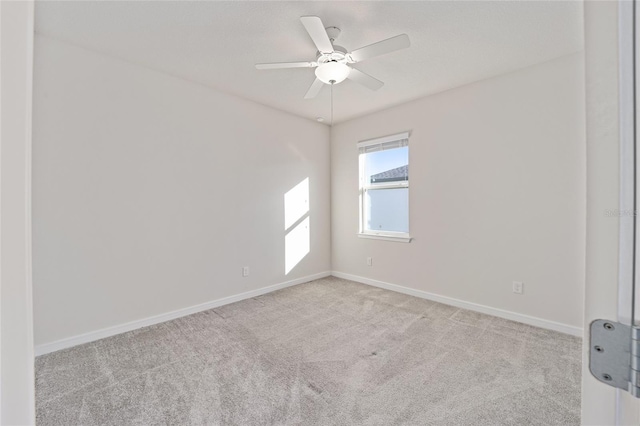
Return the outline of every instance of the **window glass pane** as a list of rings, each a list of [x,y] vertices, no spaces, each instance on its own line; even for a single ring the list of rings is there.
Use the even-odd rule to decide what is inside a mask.
[[[395,182],[408,180],[408,146],[403,147],[373,152],[365,154],[364,168],[365,176],[364,186],[374,183]]]
[[[408,188],[393,188],[389,189],[370,189],[365,192],[365,216],[364,227],[366,231],[378,231],[409,232],[408,213]]]

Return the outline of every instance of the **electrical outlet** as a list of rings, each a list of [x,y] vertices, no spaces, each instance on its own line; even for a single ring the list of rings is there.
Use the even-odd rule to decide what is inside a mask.
[[[244,277],[248,277],[249,275],[249,268],[250,267],[246,266],[242,268],[242,276]]]
[[[513,281],[512,285],[513,293],[518,294],[523,294],[523,291],[524,283],[515,281]]]
[[[367,260],[367,264],[368,266],[372,266],[372,257],[367,257],[366,262]]]

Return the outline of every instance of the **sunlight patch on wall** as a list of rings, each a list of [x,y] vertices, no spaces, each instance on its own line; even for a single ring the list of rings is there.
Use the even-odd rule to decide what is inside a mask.
[[[309,197],[309,178],[306,178],[290,190],[284,196],[284,216],[285,238],[285,275],[289,273],[310,251],[310,225],[309,212],[310,208]]]
[[[285,221],[284,225],[285,231],[290,228],[307,213],[309,212],[309,179],[306,178],[290,190],[284,195],[285,210]]]
[[[290,231],[285,237],[285,274],[287,274],[310,252],[310,224],[309,217],[307,217]]]

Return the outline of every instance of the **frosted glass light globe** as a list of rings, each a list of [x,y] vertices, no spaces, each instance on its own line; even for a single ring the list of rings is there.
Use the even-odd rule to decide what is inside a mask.
[[[350,68],[345,64],[337,62],[327,62],[318,66],[315,71],[316,77],[324,83],[329,84],[333,81],[334,85],[345,80],[348,76],[350,72]]]

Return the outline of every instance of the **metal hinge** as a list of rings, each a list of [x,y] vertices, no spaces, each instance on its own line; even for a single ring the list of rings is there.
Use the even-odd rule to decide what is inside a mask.
[[[640,328],[606,320],[596,320],[591,323],[590,332],[590,360],[589,365],[592,375],[605,384],[628,391],[636,397],[640,398]]]

